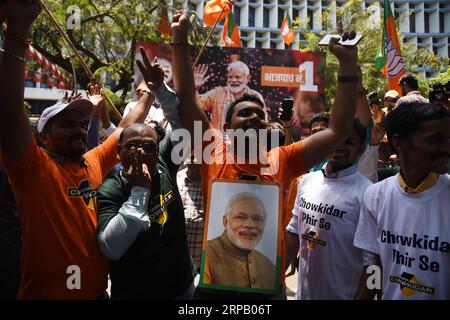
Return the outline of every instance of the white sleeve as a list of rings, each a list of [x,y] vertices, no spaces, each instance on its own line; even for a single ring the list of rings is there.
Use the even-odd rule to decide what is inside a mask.
[[[143,232],[149,229],[151,224],[150,219],[147,213],[148,203],[150,194],[150,190],[140,187],[133,187],[129,198],[121,207],[118,214],[110,220],[105,228],[98,236],[98,240],[101,252],[110,260],[119,260],[132,244],[140,232]]]
[[[118,128],[111,122],[109,127],[108,128],[104,128],[103,130],[106,136],[109,136]]]
[[[132,106],[133,108],[136,104],[136,102],[131,102],[127,104],[124,110],[123,114],[123,118],[125,118],[132,109]]]
[[[362,250],[363,261],[363,265],[364,267],[377,264],[377,255],[374,253],[366,250]]]
[[[378,164],[379,150],[379,145],[373,146],[368,144],[358,163],[357,167],[360,173],[367,177],[372,183],[378,182],[377,168]]]
[[[354,239],[354,246],[374,253],[379,255],[380,251],[379,246],[377,240],[377,220],[373,213],[368,209],[367,204],[367,200],[369,196],[367,191],[371,189],[371,188],[365,190],[366,191],[363,198],[363,202],[361,207],[359,219]]]
[[[298,217],[300,210],[300,198],[299,193],[302,183],[300,183],[297,189],[297,193],[295,202],[294,206],[292,210],[292,217],[286,229],[288,231],[295,234],[298,234]]]
[[[152,93],[159,102],[163,111],[164,116],[170,124],[173,131],[174,130],[182,127],[181,120],[178,107],[179,107],[180,101],[176,94],[167,84],[163,83],[158,89],[152,91]]]

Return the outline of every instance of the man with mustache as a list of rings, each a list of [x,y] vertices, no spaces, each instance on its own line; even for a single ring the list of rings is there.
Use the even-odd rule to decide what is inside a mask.
[[[227,68],[227,87],[217,87],[201,95],[197,96],[200,106],[207,112],[211,113],[211,123],[212,127],[223,131],[223,126],[225,122],[225,116],[229,105],[245,94],[256,95],[262,102],[264,100],[261,94],[248,86],[251,77],[249,67],[243,62],[238,60],[238,61],[231,62]],[[194,69],[194,75],[196,90],[205,84],[209,76],[205,76],[208,70],[207,66],[202,65]]]
[[[356,299],[371,299],[375,291],[370,291],[367,285],[367,280],[374,272],[367,273],[367,268],[373,264],[380,264],[382,268],[382,299],[392,300],[405,299],[409,300],[422,299],[450,299],[450,218],[449,212],[450,202],[450,177],[447,173],[450,151],[450,111],[439,105],[422,103],[400,104],[388,114],[384,122],[389,144],[398,155],[400,163],[400,172],[396,175],[368,187],[364,194],[358,225],[354,240],[354,245],[372,255],[372,259],[366,259]]]
[[[1,158],[11,183],[19,209],[22,227],[23,250],[21,260],[21,282],[18,297],[22,299],[97,299],[103,297],[107,286],[108,265],[106,260],[101,254],[96,240],[97,216],[96,196],[98,187],[106,175],[118,161],[116,151],[119,136],[125,127],[137,122],[143,122],[154,100],[151,94],[144,95],[134,110],[122,120],[115,132],[101,145],[87,152],[87,124],[95,105],[105,103],[103,96],[97,92],[87,100],[62,101],[44,110],[38,125],[39,137],[44,148],[39,148],[32,134],[29,121],[24,112],[24,81],[27,41],[33,22],[41,12],[40,0],[6,0],[6,11],[8,28],[0,55],[0,118],[2,122],[0,129]],[[150,68],[152,74],[161,75],[162,71]]]
[[[207,242],[204,278],[204,283],[243,288],[275,289],[275,266],[268,258],[258,251],[255,248],[262,238],[264,230],[266,224],[267,214],[263,204],[259,198],[253,193],[244,192],[235,195],[228,201],[223,218],[223,225],[225,229],[221,236]]]
[[[357,47],[341,47],[335,40],[331,41],[329,49],[340,61],[340,73],[333,110],[331,114],[329,128],[299,142],[286,146],[276,147],[267,152],[267,139],[259,139],[262,143],[258,145],[258,137],[263,135],[267,127],[266,115],[263,101],[255,95],[244,95],[232,103],[226,113],[223,129],[229,129],[229,140],[222,138],[223,133],[216,130],[209,130],[211,126],[205,114],[197,103],[193,72],[189,61],[188,36],[191,24],[186,13],[178,12],[173,16],[172,29],[173,78],[177,95],[180,99],[179,110],[183,126],[194,138],[194,153],[200,151],[199,159],[202,158],[202,185],[204,200],[208,199],[212,183],[216,179],[229,179],[234,180],[250,177],[264,181],[279,183],[282,188],[288,189],[294,179],[303,174],[317,163],[323,160],[341,144],[351,131],[356,108],[358,83],[359,79],[357,63]],[[203,291],[205,296],[221,298],[227,296],[256,299],[285,298],[284,285],[284,272],[279,276],[280,290],[276,295],[257,295],[253,293],[244,296],[241,292],[220,293]],[[281,268],[284,268],[284,233],[281,233]],[[282,226],[286,227],[290,219],[283,206]],[[243,146],[231,149],[230,145],[236,145],[236,138]],[[205,133],[204,141],[195,138],[199,134]],[[286,204],[286,195],[280,203]],[[244,137],[240,140],[239,133],[244,133]],[[210,144],[217,144],[212,150]],[[205,136],[210,134],[209,139]],[[199,295],[203,294],[200,289]]]

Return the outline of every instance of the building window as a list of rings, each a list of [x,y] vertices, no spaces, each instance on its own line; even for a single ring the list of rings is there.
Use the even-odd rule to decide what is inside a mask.
[[[240,24],[241,12],[241,8],[237,6],[234,6],[233,9],[235,18],[238,24],[239,26]]]
[[[310,30],[314,30],[313,29],[314,23],[313,25],[314,17],[313,19],[314,15],[314,14],[313,10],[309,9],[307,10],[308,24]]]
[[[270,12],[268,8],[264,8],[263,11],[263,27],[268,28],[270,27]]]
[[[410,32],[414,33],[415,31],[416,33],[415,20],[415,13],[413,12],[412,11],[409,17],[409,20]]]
[[[255,42],[255,47],[258,48],[262,48],[262,43],[258,41]]]
[[[429,14],[428,12],[424,12],[424,27],[425,33],[429,33],[430,31],[430,27]]]
[[[444,33],[445,27],[445,13],[441,12],[440,11],[439,17],[440,15],[439,27],[439,31],[440,33]]]
[[[284,20],[285,10],[281,8],[278,8],[278,26],[281,26],[282,21]]]
[[[275,42],[271,41],[270,44],[270,48],[272,49],[276,49],[277,45]]]
[[[300,17],[300,13],[298,9],[293,9],[293,13],[292,20],[293,21],[298,18]]]
[[[254,27],[255,25],[255,8],[251,7],[249,7],[249,25],[250,27]]]

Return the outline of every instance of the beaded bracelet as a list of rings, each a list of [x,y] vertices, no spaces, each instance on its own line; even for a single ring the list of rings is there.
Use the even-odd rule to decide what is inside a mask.
[[[338,82],[358,82],[359,80],[359,76],[357,75],[352,75],[354,76],[348,75],[339,75],[338,78]]]
[[[173,46],[189,46],[189,43],[187,42],[176,41],[169,43]]]

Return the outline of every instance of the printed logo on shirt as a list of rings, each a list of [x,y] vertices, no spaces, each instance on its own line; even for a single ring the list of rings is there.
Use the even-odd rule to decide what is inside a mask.
[[[402,294],[406,297],[410,297],[414,295],[418,292],[434,295],[435,289],[429,286],[423,285],[415,275],[405,272],[404,271],[400,277],[394,276],[389,277],[390,282],[399,284]]]
[[[168,218],[168,213],[167,208],[168,206],[175,198],[173,191],[171,190],[163,196],[164,195],[160,195],[152,200],[152,205],[150,206],[149,213],[150,220],[151,222],[155,222],[155,220],[158,224],[163,225],[167,222]]]
[[[312,249],[314,249],[316,245],[317,244],[318,244],[325,247],[326,245],[326,241],[321,240],[316,233],[317,232],[311,231],[307,232],[309,233],[302,234],[302,239],[308,241],[308,246]]]
[[[97,189],[93,189],[91,188],[88,180],[82,180],[79,184],[79,186],[77,187],[68,188],[68,196],[73,198],[77,198],[82,197],[85,203],[90,209],[94,209],[94,200],[97,195]]]

